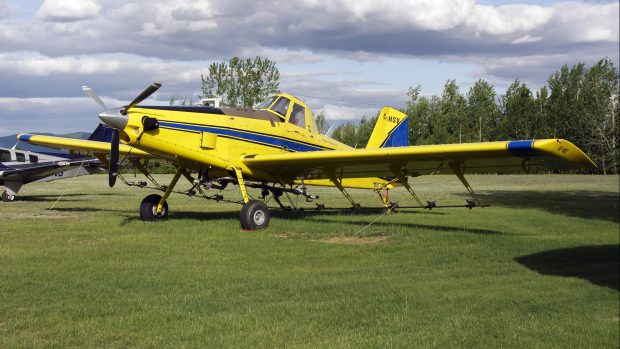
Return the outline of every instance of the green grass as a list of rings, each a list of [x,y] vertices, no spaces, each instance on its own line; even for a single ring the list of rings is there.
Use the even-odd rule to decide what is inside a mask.
[[[119,185],[110,190],[104,175],[25,186],[16,202],[0,205],[0,348],[135,347],[272,347],[276,348],[425,347],[619,347],[619,176],[540,175],[498,176],[471,176],[470,183],[489,207],[468,209],[406,210],[380,217],[376,212],[355,213],[327,211],[284,212],[274,209],[269,229],[255,232],[240,232],[237,205],[175,195],[170,198],[170,221],[145,224],[138,219],[138,203],[151,191]],[[467,195],[456,178],[449,176],[427,176],[411,180],[423,198],[437,200],[437,204],[463,204]],[[348,206],[336,190],[321,188],[314,190],[328,206]],[[374,193],[352,190],[352,195],[367,205],[379,203]],[[414,203],[401,190],[393,190],[390,198],[406,206]],[[225,198],[238,199],[238,193],[234,190],[225,192]],[[64,189],[67,193],[49,210]],[[158,176],[162,183],[171,176]]]

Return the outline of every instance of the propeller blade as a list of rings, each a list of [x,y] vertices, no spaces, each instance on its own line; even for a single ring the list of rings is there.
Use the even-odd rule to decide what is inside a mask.
[[[126,115],[127,110],[133,107],[141,102],[145,99],[147,98],[161,87],[161,83],[154,83],[149,86],[133,100],[130,103],[130,104],[125,107],[123,111]]]
[[[116,181],[118,168],[119,150],[119,130],[113,129],[112,133],[111,144],[110,156],[109,173],[109,186],[112,187],[114,186]]]
[[[108,109],[106,105],[105,104],[95,92],[93,89],[87,86],[82,86],[82,90],[92,99],[97,103],[105,110],[107,110]]]

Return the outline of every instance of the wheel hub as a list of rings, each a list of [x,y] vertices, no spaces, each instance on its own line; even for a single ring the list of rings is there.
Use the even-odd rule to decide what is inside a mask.
[[[259,210],[254,213],[253,218],[254,223],[260,226],[261,225],[265,222],[265,214],[263,211]]]

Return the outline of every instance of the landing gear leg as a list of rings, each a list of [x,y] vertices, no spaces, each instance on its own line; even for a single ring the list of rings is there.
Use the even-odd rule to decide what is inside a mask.
[[[8,194],[7,191],[3,191],[2,193],[2,197],[1,198],[3,202],[10,202],[15,200],[15,195],[11,194]]]
[[[23,183],[20,181],[5,181],[4,183],[5,191],[2,193],[1,198],[3,202],[10,202],[15,200],[16,195],[21,188]]]
[[[241,170],[235,167],[234,169],[235,173],[244,203],[240,213],[240,221],[242,229],[247,230],[254,230],[266,228],[268,225],[270,216],[268,208],[264,202],[259,200],[250,200],[243,178]]]
[[[178,180],[185,170],[179,166],[170,184],[164,193],[163,197],[157,194],[152,194],[144,198],[140,206],[140,218],[144,221],[158,221],[166,219],[168,214],[168,206],[166,201],[178,181]]]

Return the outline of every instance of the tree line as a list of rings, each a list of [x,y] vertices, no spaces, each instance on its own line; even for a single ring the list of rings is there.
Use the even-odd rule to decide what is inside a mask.
[[[422,96],[420,85],[409,88],[407,105],[402,111],[409,116],[409,143],[413,145],[459,143],[525,139],[558,138],[568,139],[586,152],[598,166],[601,173],[618,173],[618,161],[620,157],[619,115],[620,107],[619,84],[619,72],[610,59],[602,59],[588,68],[583,62],[569,68],[566,64],[548,77],[547,84],[534,92],[524,83],[518,79],[511,83],[504,95],[498,95],[492,85],[483,79],[478,80],[464,95],[455,80],[447,80],[441,95]],[[339,126],[332,132],[332,137],[351,146],[365,147],[377,118],[371,118],[363,117],[360,123],[349,122]]]

